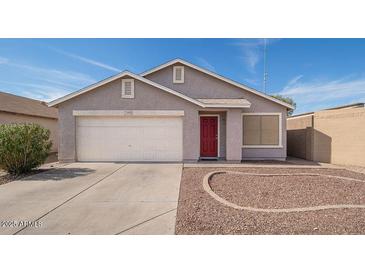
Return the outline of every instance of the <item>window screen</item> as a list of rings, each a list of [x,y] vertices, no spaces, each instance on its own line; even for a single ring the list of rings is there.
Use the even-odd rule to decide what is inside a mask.
[[[243,115],[243,145],[279,145],[279,115]]]

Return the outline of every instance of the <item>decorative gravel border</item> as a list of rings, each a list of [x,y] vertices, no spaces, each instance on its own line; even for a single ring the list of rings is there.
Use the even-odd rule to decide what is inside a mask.
[[[233,174],[240,175],[261,176],[265,177],[280,176],[321,176],[359,182],[365,183],[365,181],[357,179],[345,177],[329,175],[313,173],[303,173],[281,174],[265,174],[249,173],[234,171],[214,171],[205,175],[203,179],[203,187],[206,192],[212,197],[219,202],[229,207],[240,210],[244,210],[257,212],[276,213],[284,213],[299,212],[314,211],[330,209],[341,209],[358,208],[365,209],[365,205],[343,204],[328,205],[308,207],[290,208],[274,209],[270,209],[250,207],[244,207],[230,202],[224,199],[215,193],[211,188],[209,182],[212,177],[216,174]]]

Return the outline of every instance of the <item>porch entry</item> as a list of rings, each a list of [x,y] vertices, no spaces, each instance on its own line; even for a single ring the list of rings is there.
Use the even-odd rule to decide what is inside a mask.
[[[214,158],[218,157],[218,116],[210,116],[206,115],[208,116],[200,116],[200,157],[203,158]]]

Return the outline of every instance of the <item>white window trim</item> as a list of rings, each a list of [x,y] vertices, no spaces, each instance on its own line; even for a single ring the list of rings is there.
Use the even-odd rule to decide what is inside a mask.
[[[124,99],[133,99],[134,97],[134,79],[122,79],[122,93],[121,97]],[[125,94],[125,84],[126,82],[130,82],[131,84],[131,94],[129,95]]]
[[[220,156],[220,114],[199,114],[199,157],[200,159],[204,159],[219,158]],[[201,137],[200,139],[201,134],[200,129],[200,117],[217,117],[217,126],[218,128],[217,133],[218,137],[217,148],[217,157],[201,157],[200,154],[200,148],[201,142],[200,144]]]
[[[241,120],[242,128],[243,131],[243,116],[260,116],[271,115],[269,116],[275,115],[279,116],[279,133],[278,131],[279,137],[279,144],[277,145],[242,145],[242,148],[283,148],[282,139],[282,113],[278,112],[280,113],[242,113],[242,122]],[[243,133],[242,135],[242,139],[241,143],[243,143]]]
[[[184,66],[173,66],[173,83],[184,83]],[[177,80],[176,77],[176,71],[177,69],[181,69],[181,80]]]

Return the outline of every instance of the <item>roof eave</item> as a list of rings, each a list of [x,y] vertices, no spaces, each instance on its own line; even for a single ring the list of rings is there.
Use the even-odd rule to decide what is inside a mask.
[[[124,76],[128,73],[128,71],[124,71],[115,75],[105,79],[93,84],[81,89],[64,96],[52,101],[47,103],[47,106],[50,107],[56,107],[61,103],[91,90],[101,86],[105,84],[118,79]]]
[[[205,108],[250,108],[251,105],[234,105],[218,104],[204,104],[205,106]]]

